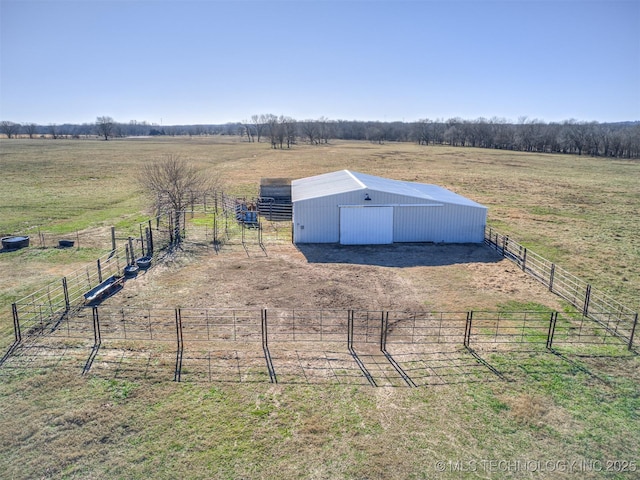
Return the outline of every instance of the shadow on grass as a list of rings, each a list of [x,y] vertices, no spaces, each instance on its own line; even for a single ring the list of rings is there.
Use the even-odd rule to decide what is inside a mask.
[[[142,347],[118,342],[96,345],[87,340],[82,341],[44,335],[36,335],[14,344],[5,356],[0,369],[0,377],[28,375],[32,372],[71,370],[91,376],[138,381],[166,381],[238,383],[323,384],[366,385],[377,387],[426,387],[483,382],[532,382],[543,381],[552,375],[569,376],[583,375],[604,382],[604,377],[600,376],[585,362],[585,358],[614,359],[638,357],[635,353],[609,350],[608,357],[592,347],[593,356],[543,348],[525,348],[475,349],[453,344],[447,347],[423,345],[419,349],[403,346],[401,351],[351,348],[345,344],[327,345],[313,350],[304,345],[275,344],[266,349],[258,342],[247,344],[231,342],[223,345],[202,343],[199,350],[185,350],[177,357],[175,346],[165,343],[149,343]]]

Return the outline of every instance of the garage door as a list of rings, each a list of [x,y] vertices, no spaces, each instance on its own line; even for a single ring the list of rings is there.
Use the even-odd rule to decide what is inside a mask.
[[[350,245],[388,244],[393,243],[393,207],[352,207],[344,206],[340,208],[340,244]]]

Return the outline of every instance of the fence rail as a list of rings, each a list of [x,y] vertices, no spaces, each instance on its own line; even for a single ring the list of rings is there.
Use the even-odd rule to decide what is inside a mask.
[[[88,373],[101,348],[110,346],[134,357],[142,355],[174,356],[173,379],[180,382],[184,371],[190,378],[206,358],[209,371],[197,375],[210,378],[228,375],[225,365],[232,369],[243,359],[252,358],[249,376],[257,375],[259,358],[263,358],[264,378],[277,384],[279,370],[282,380],[290,377],[288,368],[281,363],[287,359],[295,359],[310,376],[317,361],[326,366],[317,368],[333,371],[333,375],[342,378],[362,374],[369,384],[377,386],[376,376],[383,375],[388,381],[417,386],[417,371],[424,371],[421,355],[444,367],[468,370],[474,365],[490,366],[482,357],[483,352],[556,351],[565,348],[588,347],[591,353],[598,353],[600,346],[625,350],[634,348],[609,329],[581,314],[572,315],[549,311],[398,312],[393,311],[240,309],[203,308],[151,309],[114,307],[94,305],[70,309],[65,315],[54,315],[25,329],[19,317],[14,317],[15,328],[23,331],[20,341],[13,345],[0,361],[0,366],[23,350],[44,341],[65,345],[70,341],[79,342],[91,351],[82,373]],[[314,354],[313,345],[320,345],[331,353]],[[476,359],[465,360],[465,351]],[[373,351],[378,351],[381,360],[376,360]],[[42,311],[47,305],[35,306]]]
[[[633,348],[609,328],[581,314],[567,314],[554,311],[479,311],[453,312],[395,312],[391,311],[240,309],[203,308],[149,309],[94,305],[78,307],[61,316],[56,314],[37,324],[23,324],[21,318],[15,317],[24,338],[42,335],[54,335],[59,337],[144,342],[181,342],[185,346],[206,342],[259,343],[315,343],[360,345],[373,344],[382,350],[403,345],[463,345],[467,346],[487,344],[544,344],[548,347],[564,344],[605,344],[612,343]],[[47,305],[36,307],[42,311]]]
[[[529,274],[572,305],[585,317],[597,323],[612,335],[618,336],[628,342],[630,348],[634,341],[635,331],[639,314],[567,271],[528,249],[507,236],[500,234],[488,227],[485,232],[485,244],[492,248],[519,266],[524,272]]]

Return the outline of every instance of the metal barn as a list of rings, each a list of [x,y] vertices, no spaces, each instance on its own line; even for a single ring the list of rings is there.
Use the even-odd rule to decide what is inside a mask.
[[[386,244],[401,242],[475,243],[483,242],[487,211],[486,207],[439,186],[394,180],[345,170],[292,181],[293,223],[294,243],[335,243],[355,245]]]

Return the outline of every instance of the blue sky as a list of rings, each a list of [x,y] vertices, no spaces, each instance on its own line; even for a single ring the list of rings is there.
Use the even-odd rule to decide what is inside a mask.
[[[439,1],[435,0],[338,1],[108,0],[0,0],[0,119],[24,123],[94,123],[97,116],[110,116],[121,122],[136,120],[167,125],[242,121],[262,112],[290,116],[296,119],[399,120],[494,117],[517,121],[521,116],[550,122],[571,119],[602,122],[640,120],[640,0]]]

